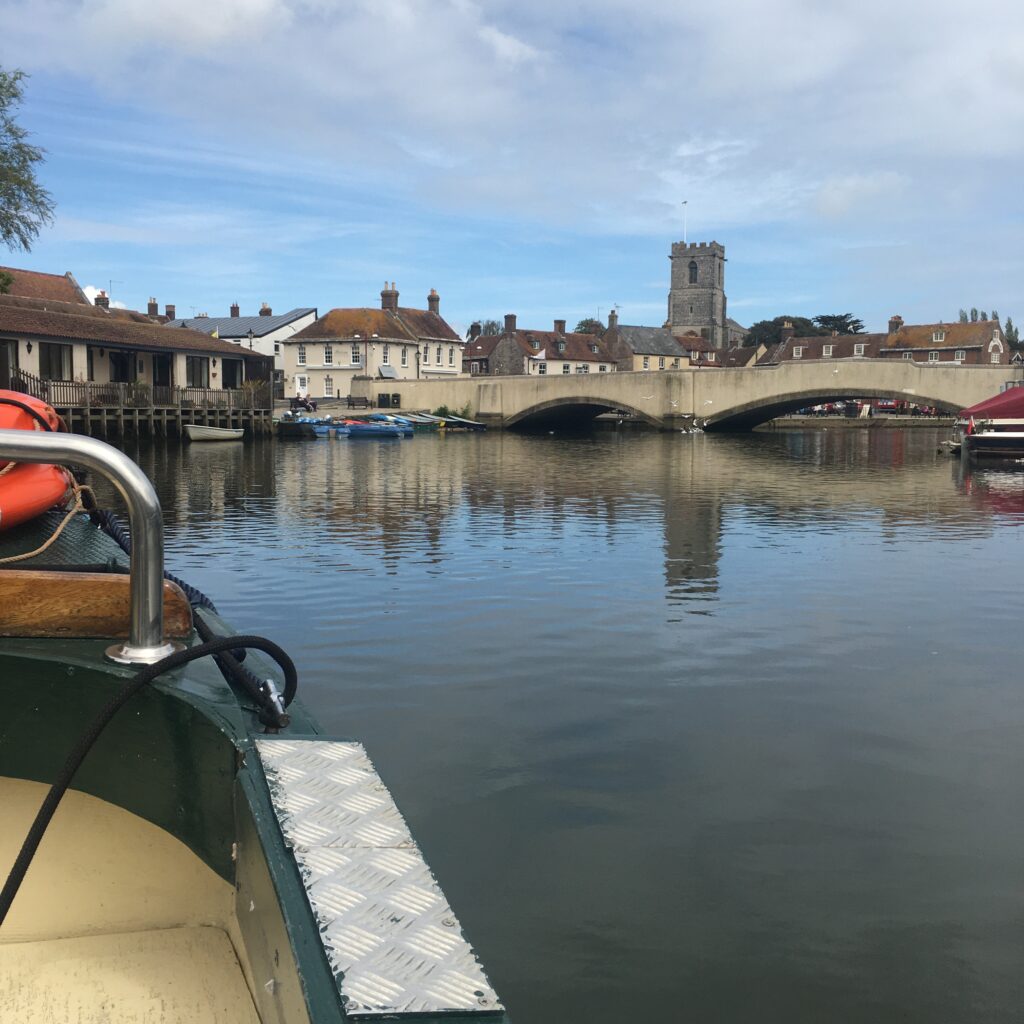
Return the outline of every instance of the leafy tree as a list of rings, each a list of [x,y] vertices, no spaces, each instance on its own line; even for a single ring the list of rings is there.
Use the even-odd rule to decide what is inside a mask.
[[[999,321],[1000,319],[999,315],[997,310],[993,309],[991,315],[991,319],[995,321]]]
[[[743,341],[743,346],[754,347],[764,344],[769,346],[778,343],[781,339],[781,332],[784,324],[788,322],[792,324],[795,336],[821,336],[830,334],[831,330],[822,329],[808,318],[791,316],[779,316],[771,320],[763,320],[753,324]]]
[[[474,322],[481,323],[481,335],[498,335],[503,333],[503,324],[495,319],[482,319]],[[470,337],[472,326],[466,331],[466,339]]]
[[[1006,323],[1004,329],[1004,335],[1011,346],[1016,348],[1019,347],[1019,331],[1017,327],[1013,322],[1011,317],[1007,317]]]
[[[979,320],[984,321],[988,321],[989,317],[986,311],[979,311]]]
[[[43,226],[51,222],[53,217],[53,202],[49,193],[38,184],[35,175],[35,165],[43,159],[44,151],[26,141],[29,133],[15,121],[15,112],[22,100],[22,82],[26,75],[21,71],[6,72],[0,67],[0,240],[8,249],[20,248],[27,251]]]
[[[599,336],[603,335],[605,328],[601,321],[594,318],[583,318],[576,326],[575,333],[589,334]]]
[[[977,307],[972,307],[970,311],[970,323],[978,322],[979,316],[979,312]]]
[[[4,271],[0,271],[0,294],[6,294],[9,290],[14,281],[14,279],[12,275]]]
[[[969,323],[968,313],[965,309],[961,308],[959,311],[959,323]]]
[[[864,332],[864,325],[861,319],[855,318],[851,313],[833,315],[820,315],[813,318],[815,324],[830,334],[833,330],[840,335],[858,334]]]

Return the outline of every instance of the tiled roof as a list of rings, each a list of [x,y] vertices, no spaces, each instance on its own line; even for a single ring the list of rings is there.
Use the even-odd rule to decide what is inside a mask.
[[[620,325],[609,332],[615,332],[634,354],[679,357],[685,354],[678,341],[668,329],[627,325]]]
[[[561,334],[551,331],[516,330],[515,332],[507,332],[501,337],[513,337],[525,355],[536,356],[543,352],[548,359],[582,362],[611,362],[611,357],[603,347],[599,338],[594,335],[578,333]],[[564,350],[558,350],[559,343],[564,343]],[[590,345],[596,345],[598,350],[595,354]]]
[[[482,358],[487,358],[492,354],[497,344],[501,339],[501,336],[480,336],[467,342],[463,351],[463,359]]]
[[[862,333],[853,335],[796,336],[770,347],[766,353],[758,361],[758,365],[771,365],[793,359],[793,349],[798,346],[803,350],[800,358],[807,360],[824,358],[823,351],[824,346],[832,346],[831,357],[836,359],[849,358],[855,356],[855,346],[864,344],[863,357],[868,358],[877,358],[887,335],[878,333]]]
[[[0,270],[12,276],[14,280],[7,293],[13,296],[60,301],[79,304],[89,304],[87,299],[70,272],[63,275],[52,274],[0,266]]]
[[[169,328],[153,323],[143,316],[141,321],[119,316],[111,316],[88,305],[73,313],[66,311],[69,304],[40,302],[30,304],[0,300],[0,333],[21,337],[28,336],[97,343],[115,347],[200,351],[206,353],[222,353],[246,357],[250,355],[237,345],[188,330]]]
[[[292,336],[288,341],[301,341],[307,339],[352,339],[358,334],[361,339],[367,339],[377,334],[378,338],[400,341],[448,341],[462,342],[459,336],[437,313],[400,307],[396,310],[385,310],[377,308],[336,308]]]
[[[885,343],[886,349],[929,349],[938,347],[953,348],[966,348],[987,346],[992,339],[994,332],[998,332],[1001,340],[1002,334],[999,322],[994,320],[987,320],[967,323],[944,323],[920,325],[904,325],[897,331],[888,334]],[[933,342],[934,332],[942,332],[945,336],[941,342]]]
[[[182,327],[198,331],[205,334],[211,334],[216,330],[220,338],[248,338],[248,331],[252,330],[254,338],[262,337],[301,318],[310,314],[316,314],[316,309],[311,307],[293,309],[286,313],[272,316],[206,317],[180,318],[169,322],[168,327]]]
[[[681,335],[676,335],[675,339],[680,347],[687,353],[700,352],[706,353],[716,351],[715,346],[707,339],[700,335],[688,333]]]
[[[723,351],[721,358],[722,365],[729,367],[743,367],[748,365],[756,358],[757,348],[754,346],[734,346]]]
[[[42,311],[66,313],[77,316],[90,316],[105,321],[116,319],[126,320],[138,323],[149,324],[156,323],[153,319],[136,311],[117,308],[107,308],[95,306],[90,303],[78,303],[23,297],[3,293],[0,297],[0,305]]]

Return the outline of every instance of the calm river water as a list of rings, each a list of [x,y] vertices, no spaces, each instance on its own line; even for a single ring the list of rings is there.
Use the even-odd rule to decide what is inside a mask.
[[[958,461],[936,454],[938,431],[878,429],[728,437],[599,433],[591,437],[423,436],[403,442],[341,441],[145,447],[134,453],[156,482],[167,514],[168,566],[211,594],[236,627],[284,643],[300,666],[301,694],[329,732],[365,742],[517,1024],[657,1022],[1019,1022],[1024,1004],[1024,697],[1020,659],[1024,554],[1024,473],[985,471],[965,476]]]

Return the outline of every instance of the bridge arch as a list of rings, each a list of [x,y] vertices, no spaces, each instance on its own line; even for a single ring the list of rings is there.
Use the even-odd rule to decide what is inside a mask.
[[[778,417],[810,406],[834,402],[871,399],[889,399],[936,407],[945,412],[956,413],[965,406],[920,393],[908,394],[906,390],[881,387],[848,387],[841,388],[816,388],[763,396],[751,401],[708,414],[701,421],[705,431],[747,430]]]
[[[603,413],[621,411],[631,415],[657,429],[664,429],[664,422],[659,418],[621,401],[587,396],[567,396],[536,403],[507,417],[504,425],[511,429],[551,424],[568,425],[575,423],[586,423]]]

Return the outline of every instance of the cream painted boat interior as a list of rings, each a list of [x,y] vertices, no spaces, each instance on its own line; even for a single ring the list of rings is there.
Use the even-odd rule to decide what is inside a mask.
[[[258,1014],[251,992],[264,1003],[266,992],[256,989],[235,912],[235,890],[174,837],[146,821],[95,797],[71,790],[59,808],[0,933],[0,1019],[6,1024],[128,1024],[250,1024],[279,1019],[278,1012]],[[40,783],[0,778],[0,878],[5,877],[48,788]],[[299,991],[297,977],[284,986]]]

